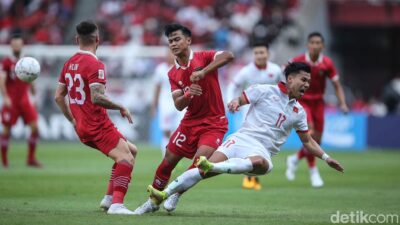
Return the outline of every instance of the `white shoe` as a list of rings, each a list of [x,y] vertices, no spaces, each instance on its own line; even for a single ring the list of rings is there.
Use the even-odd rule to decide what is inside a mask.
[[[102,208],[104,210],[108,210],[110,207],[112,203],[112,196],[110,195],[105,195],[101,201],[100,204],[100,208]]]
[[[147,201],[137,208],[134,212],[135,215],[142,215],[142,214],[154,212],[159,210],[159,205],[156,204],[149,198]]]
[[[179,201],[180,195],[179,193],[176,193],[168,197],[164,203],[164,205],[163,205],[165,210],[169,212],[171,212],[175,210]]]
[[[295,180],[295,173],[297,169],[298,160],[297,155],[291,155],[287,157],[286,162],[286,170],[285,174],[288,180],[291,181]]]
[[[310,178],[312,187],[317,188],[321,187],[325,184],[324,183],[321,177],[317,168],[318,167],[315,167],[310,169]]]
[[[134,215],[134,212],[126,208],[123,204],[119,203],[114,203],[113,205],[112,203],[107,212],[107,214],[114,215]]]

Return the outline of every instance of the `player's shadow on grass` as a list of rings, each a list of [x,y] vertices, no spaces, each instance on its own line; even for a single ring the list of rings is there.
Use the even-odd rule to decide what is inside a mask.
[[[200,211],[196,213],[191,213],[179,212],[175,213],[161,212],[157,212],[148,214],[146,215],[153,216],[164,216],[177,217],[198,218],[206,218],[204,217],[212,218],[228,218],[233,219],[231,218],[242,219],[255,219],[259,218],[261,219],[265,218],[265,215],[263,216],[255,214],[249,214],[245,215],[241,214],[238,212],[231,212],[231,214],[225,213],[217,213],[210,211]]]

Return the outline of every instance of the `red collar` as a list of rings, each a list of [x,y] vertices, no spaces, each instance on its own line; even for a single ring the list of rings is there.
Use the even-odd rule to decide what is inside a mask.
[[[279,81],[278,86],[281,91],[282,92],[287,95],[288,93],[286,85],[284,82],[280,82]]]

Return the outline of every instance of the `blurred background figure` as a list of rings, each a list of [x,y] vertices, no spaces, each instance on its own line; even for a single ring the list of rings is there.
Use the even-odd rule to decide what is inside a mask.
[[[38,122],[38,115],[34,101],[30,97],[30,92],[34,98],[36,93],[36,92],[33,84],[22,81],[17,77],[14,70],[17,62],[23,56],[22,52],[24,43],[23,39],[19,33],[15,33],[11,38],[10,45],[13,54],[3,59],[0,68],[0,89],[3,99],[3,104],[1,112],[1,119],[3,127],[1,138],[1,149],[2,163],[3,167],[8,167],[8,150],[11,133],[11,129],[16,123],[19,117],[22,117],[24,124],[30,127],[30,135],[28,139],[28,150],[27,165],[31,167],[40,167],[42,166],[36,158],[36,145],[39,137]]]
[[[166,147],[169,141],[171,135],[179,125],[180,120],[182,119],[184,114],[187,110],[179,111],[175,108],[174,102],[172,98],[171,91],[171,86],[169,81],[168,72],[174,64],[174,57],[171,52],[167,50],[168,51],[164,62],[161,63],[156,67],[154,77],[155,90],[154,91],[154,98],[151,107],[151,114],[153,117],[158,116],[159,126],[162,132],[161,146],[160,147],[163,158],[165,155]]]
[[[388,113],[391,114],[400,114],[400,73],[398,73],[390,82],[390,83],[385,86],[384,89],[383,96],[383,100],[387,108]]]

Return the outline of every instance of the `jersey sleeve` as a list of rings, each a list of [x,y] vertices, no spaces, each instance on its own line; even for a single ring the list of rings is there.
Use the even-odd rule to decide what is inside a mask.
[[[219,54],[219,53],[213,50],[208,50],[210,51],[202,51],[201,54],[201,58],[205,61],[203,62],[207,65],[212,62],[215,58],[216,55]]]
[[[257,102],[264,93],[266,93],[265,85],[254,84],[256,85],[252,85],[244,91],[243,90],[243,94],[247,103],[253,104],[257,103]]]
[[[60,73],[58,82],[60,83],[58,84],[62,84],[66,85],[65,76],[65,71],[64,73],[65,69],[65,64],[64,66]]]
[[[339,77],[337,73],[337,71],[332,61],[332,60],[329,59],[328,64],[328,76],[331,80],[335,80],[339,79]]]
[[[106,74],[105,67],[103,63],[99,61],[97,65],[96,63],[91,70],[91,71],[88,77],[88,82],[89,86],[93,84],[106,84]]]
[[[171,92],[178,91],[176,90],[181,90],[181,89],[178,84],[176,80],[174,78],[173,80],[173,75],[170,71],[168,74],[169,80],[171,87]]]
[[[298,120],[296,122],[294,127],[297,133],[298,132],[303,133],[308,132],[307,115],[303,108],[299,113],[300,113]]]

